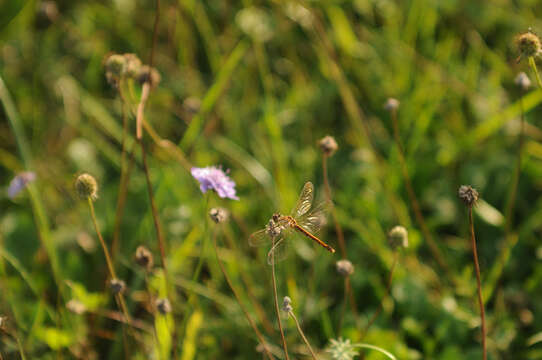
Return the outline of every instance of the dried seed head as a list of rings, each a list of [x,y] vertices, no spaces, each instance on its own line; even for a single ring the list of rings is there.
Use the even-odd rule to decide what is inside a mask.
[[[531,57],[537,55],[541,50],[541,44],[540,40],[537,35],[529,31],[519,35],[516,40],[518,49],[521,57]]]
[[[107,58],[105,62],[105,66],[106,74],[108,73],[112,76],[119,78],[122,76],[124,69],[126,61],[124,56],[119,54],[112,54]]]
[[[408,246],[408,233],[406,229],[402,226],[395,226],[389,231],[388,236],[389,242],[391,247],[395,249],[395,248],[400,247],[407,248]]]
[[[115,296],[124,292],[126,288],[125,282],[123,280],[117,279],[111,279],[109,285],[111,291]]]
[[[327,135],[319,141],[319,144],[320,148],[325,155],[330,156],[334,154],[338,149],[338,145],[334,138],[331,136]]]
[[[144,246],[140,245],[136,250],[135,256],[135,260],[137,264],[144,268],[148,271],[152,269],[153,265],[154,265],[153,256],[149,249],[148,249]]]
[[[85,305],[81,302],[75,299],[71,299],[66,305],[66,308],[73,313],[77,315],[81,315],[85,313],[87,309]]]
[[[400,104],[400,103],[397,99],[393,98],[388,98],[384,106],[384,109],[388,111],[393,111],[397,110]]]
[[[151,88],[155,88],[160,82],[161,81],[161,77],[158,71],[153,67],[151,69],[151,67],[147,65],[142,65],[144,66],[141,66],[137,75],[137,79],[140,84],[142,85],[146,82],[150,83]]]
[[[194,115],[199,112],[199,111],[201,107],[201,100],[194,96],[190,96],[192,97],[187,97],[183,102],[183,107],[186,112],[190,114]]]
[[[461,200],[468,206],[471,207],[475,204],[479,197],[479,193],[473,188],[469,185],[461,185],[458,191],[458,195]]]
[[[94,177],[87,173],[83,173],[76,178],[75,185],[75,189],[79,197],[83,199],[91,198],[93,201],[97,199],[97,195],[98,187],[97,183]]]
[[[282,310],[288,313],[292,311],[293,309],[291,305],[292,301],[290,300],[292,299],[287,296],[286,295],[283,299]]]
[[[227,210],[223,208],[211,208],[209,212],[209,215],[212,220],[216,223],[222,223],[227,221],[229,216],[229,214]]]
[[[520,72],[516,77],[514,81],[516,85],[522,89],[524,91],[529,90],[527,89],[531,86],[531,82],[529,78],[524,72]]]
[[[166,298],[160,298],[156,300],[155,304],[156,308],[160,314],[165,315],[171,312],[172,308],[171,307],[170,301]]]
[[[2,330],[2,331],[6,329],[8,318],[5,316],[0,315],[0,330]]]
[[[354,267],[352,263],[348,260],[347,259],[343,259],[336,262],[336,269],[339,274],[345,277],[349,276],[354,273]]]
[[[140,69],[142,65],[141,61],[137,56],[137,55],[131,53],[127,53],[123,55],[125,61],[125,65],[123,69],[123,75],[134,78],[139,74]]]

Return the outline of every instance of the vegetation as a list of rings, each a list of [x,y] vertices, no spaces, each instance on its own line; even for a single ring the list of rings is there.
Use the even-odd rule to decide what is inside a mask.
[[[186,0],[125,1],[9,0],[0,10],[0,359],[371,359],[487,359],[529,359],[542,359],[542,144],[540,60],[542,22],[534,16],[542,10],[537,2],[474,2],[417,0],[238,2]],[[265,228],[271,244],[280,244],[284,222],[273,213],[288,215],[307,181],[316,187],[315,203],[324,203],[328,222],[316,236],[336,250],[333,254],[301,234],[289,241],[288,257],[267,247],[249,247],[250,234]]]

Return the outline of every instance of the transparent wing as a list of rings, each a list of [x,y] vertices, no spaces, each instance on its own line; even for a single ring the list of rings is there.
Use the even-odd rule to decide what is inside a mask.
[[[271,243],[271,239],[269,235],[267,233],[267,229],[264,228],[251,234],[248,241],[250,246],[257,247],[270,244]]]
[[[310,211],[305,214],[298,219],[297,220],[298,225],[302,227],[310,233],[315,234],[327,223],[326,214],[328,206],[327,202],[321,202]]]
[[[298,218],[304,214],[308,212],[311,207],[314,197],[314,188],[313,184],[309,181],[310,182],[306,182],[302,190],[299,198],[296,205],[291,214],[294,218]]]
[[[287,239],[281,237],[269,251],[267,257],[267,261],[269,265],[272,265],[274,261],[275,264],[286,259],[288,255],[289,251],[288,250],[288,243]]]

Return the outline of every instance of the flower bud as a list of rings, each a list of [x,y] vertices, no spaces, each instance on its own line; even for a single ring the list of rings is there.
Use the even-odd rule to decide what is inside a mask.
[[[291,305],[292,301],[290,300],[292,299],[287,296],[286,295],[283,299],[282,310],[288,313],[292,311],[293,309]]]
[[[87,309],[85,305],[79,301],[74,299],[72,299],[66,304],[66,308],[71,312],[77,315],[81,315],[85,313]]]
[[[516,85],[522,89],[524,91],[529,90],[527,89],[531,86],[531,82],[529,78],[524,72],[520,72],[516,77],[514,81]]]
[[[128,53],[123,55],[125,61],[125,65],[123,71],[123,75],[134,78],[139,74],[140,69],[142,65],[141,61],[137,56],[137,55],[130,53]]]
[[[146,82],[150,83],[151,88],[155,88],[159,83],[161,81],[161,77],[158,71],[153,67],[152,68],[147,65],[142,65],[144,66],[141,66],[137,75],[137,79],[140,84],[142,85]]]
[[[388,111],[393,111],[397,110],[400,104],[400,103],[397,99],[393,98],[388,98],[384,106],[384,109]]]
[[[461,185],[458,191],[458,195],[459,197],[465,204],[466,205],[470,207],[474,205],[478,199],[479,198],[479,194],[478,193],[475,189],[468,185]]]
[[[518,49],[521,56],[526,57],[531,57],[536,55],[540,52],[541,48],[541,44],[540,40],[537,35],[529,31],[519,35],[516,40]]]
[[[136,263],[148,271],[151,270],[154,264],[153,257],[152,253],[144,246],[140,245],[136,250],[135,259]]]
[[[155,304],[156,308],[160,314],[165,315],[171,312],[171,306],[170,301],[166,298],[160,298],[156,300]]]
[[[333,137],[328,135],[323,138],[319,141],[319,146],[322,151],[326,156],[330,156],[334,154],[338,149],[338,145],[334,138]]]
[[[111,291],[115,296],[124,292],[126,288],[125,282],[119,279],[111,279],[109,285]]]
[[[349,276],[354,273],[354,266],[349,260],[343,259],[336,262],[336,269],[339,274],[345,277]]]
[[[75,185],[75,189],[78,195],[82,199],[86,199],[90,198],[92,200],[96,200],[98,196],[97,197],[98,186],[96,181],[94,177],[87,173],[83,173],[76,178]]]
[[[210,218],[216,223],[222,223],[228,220],[229,215],[227,210],[223,208],[213,208],[209,210],[209,214]]]
[[[389,231],[388,236],[389,242],[391,247],[395,249],[395,248],[400,247],[407,248],[408,246],[408,233],[406,229],[402,226],[395,226]]]

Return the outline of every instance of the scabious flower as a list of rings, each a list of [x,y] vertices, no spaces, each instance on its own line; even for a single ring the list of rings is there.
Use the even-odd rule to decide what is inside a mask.
[[[18,194],[26,188],[27,184],[35,180],[36,176],[34,172],[21,172],[14,177],[10,183],[8,190],[8,196],[11,200]]]
[[[349,339],[344,340],[340,338],[336,340],[334,339],[330,339],[330,345],[326,351],[326,352],[330,353],[332,360],[351,360],[358,355],[358,351],[355,349],[355,345],[351,343]]]
[[[211,167],[199,168],[195,167],[191,168],[191,174],[200,184],[200,190],[204,193],[209,190],[213,190],[222,198],[229,198],[234,200],[238,200],[240,199],[236,196],[235,183],[220,167],[214,166],[209,166]]]

